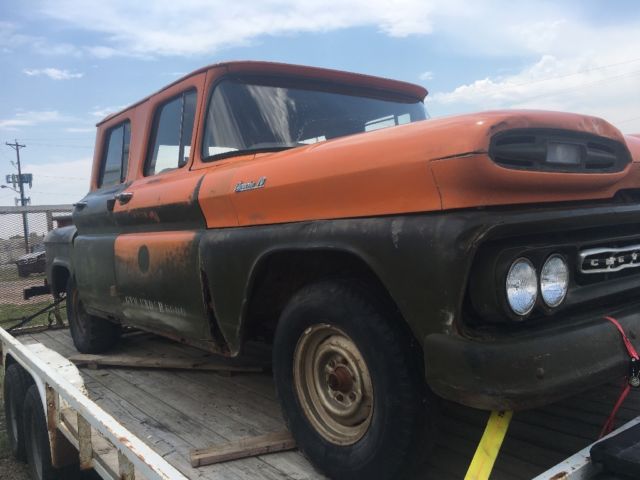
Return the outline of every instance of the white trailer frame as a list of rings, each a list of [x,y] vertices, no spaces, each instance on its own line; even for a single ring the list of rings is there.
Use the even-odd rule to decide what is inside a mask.
[[[44,360],[2,328],[0,328],[3,365],[6,365],[7,357],[22,366],[31,376],[37,386],[47,417],[47,424],[54,463],[56,455],[56,448],[61,448],[58,435],[62,434],[78,451],[81,469],[93,468],[102,478],[109,479],[135,480],[138,474],[149,480],[189,480],[185,476],[90,399],[62,373],[76,368],[72,364],[62,365]],[[114,473],[94,451],[92,444],[92,429],[109,442],[118,451],[118,471]],[[73,411],[77,416],[77,436],[61,414],[62,406]]]
[[[595,444],[603,440],[614,436],[640,423],[640,416],[628,422],[601,439],[589,445],[570,457],[534,478],[533,480],[587,480],[593,478],[601,472],[601,468],[591,462],[590,451]]]
[[[151,480],[187,480],[189,479],[85,395],[82,382],[75,365],[55,352],[37,344],[38,348],[22,343],[0,327],[0,341],[3,365],[6,366],[8,357],[20,365],[30,374],[38,388],[47,417],[47,424],[54,464],[57,456],[63,455],[59,436],[63,435],[78,452],[80,467],[84,469],[93,468],[102,478],[110,480],[138,480],[142,477]],[[537,476],[532,480],[589,480],[600,472],[600,468],[591,462],[590,455],[591,444],[547,471]],[[117,469],[109,467],[99,452],[95,452],[92,443],[92,429],[117,450]],[[607,438],[640,423],[640,415],[609,434]],[[69,411],[76,415],[69,422]]]

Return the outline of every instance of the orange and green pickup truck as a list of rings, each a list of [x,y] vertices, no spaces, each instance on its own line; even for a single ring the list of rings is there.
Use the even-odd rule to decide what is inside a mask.
[[[74,206],[73,225],[56,229],[46,238],[47,276],[55,297],[66,295],[72,338],[80,352],[104,352],[117,342],[122,325],[149,331],[222,355],[239,356],[248,340],[272,345],[274,378],[285,418],[301,450],[331,478],[399,478],[421,461],[436,434],[438,397],[481,409],[524,409],[548,403],[627,373],[628,358],[618,333],[602,316],[614,315],[633,340],[640,332],[640,138],[623,134],[604,120],[584,115],[538,111],[494,111],[429,120],[424,106],[425,88],[398,81],[331,70],[261,62],[228,62],[199,69],[99,123],[90,192]]]

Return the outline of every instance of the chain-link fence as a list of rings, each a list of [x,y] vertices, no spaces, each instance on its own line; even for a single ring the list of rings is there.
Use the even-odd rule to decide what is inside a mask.
[[[26,288],[43,285],[45,280],[46,253],[44,247],[44,239],[47,233],[54,228],[70,223],[72,206],[68,205],[49,205],[45,206],[9,207],[0,207],[0,327],[8,328],[35,314],[52,303],[52,297],[47,295],[24,299],[24,292]],[[37,317],[29,324],[44,324],[54,319],[46,312]]]

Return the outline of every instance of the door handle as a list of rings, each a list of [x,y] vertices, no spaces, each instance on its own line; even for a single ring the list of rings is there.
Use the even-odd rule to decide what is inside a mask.
[[[118,200],[119,204],[123,205],[129,202],[133,196],[133,192],[122,192],[115,195],[115,199]]]

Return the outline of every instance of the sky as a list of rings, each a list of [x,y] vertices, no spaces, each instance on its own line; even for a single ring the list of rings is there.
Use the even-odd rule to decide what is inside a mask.
[[[34,174],[33,188],[26,191],[33,204],[59,204],[77,202],[88,190],[96,122],[108,114],[157,90],[181,76],[204,65],[229,60],[267,60],[332,68],[394,78],[424,85],[430,91],[426,104],[432,118],[488,109],[527,108],[569,111],[602,117],[627,133],[640,133],[640,9],[636,0],[582,1],[328,0],[289,1],[285,0],[161,0],[136,2],[129,0],[1,0],[0,13],[0,180],[14,171],[15,152],[3,143],[17,140],[27,146],[21,152],[23,171]],[[5,188],[0,191],[0,205],[13,205],[15,193]]]

